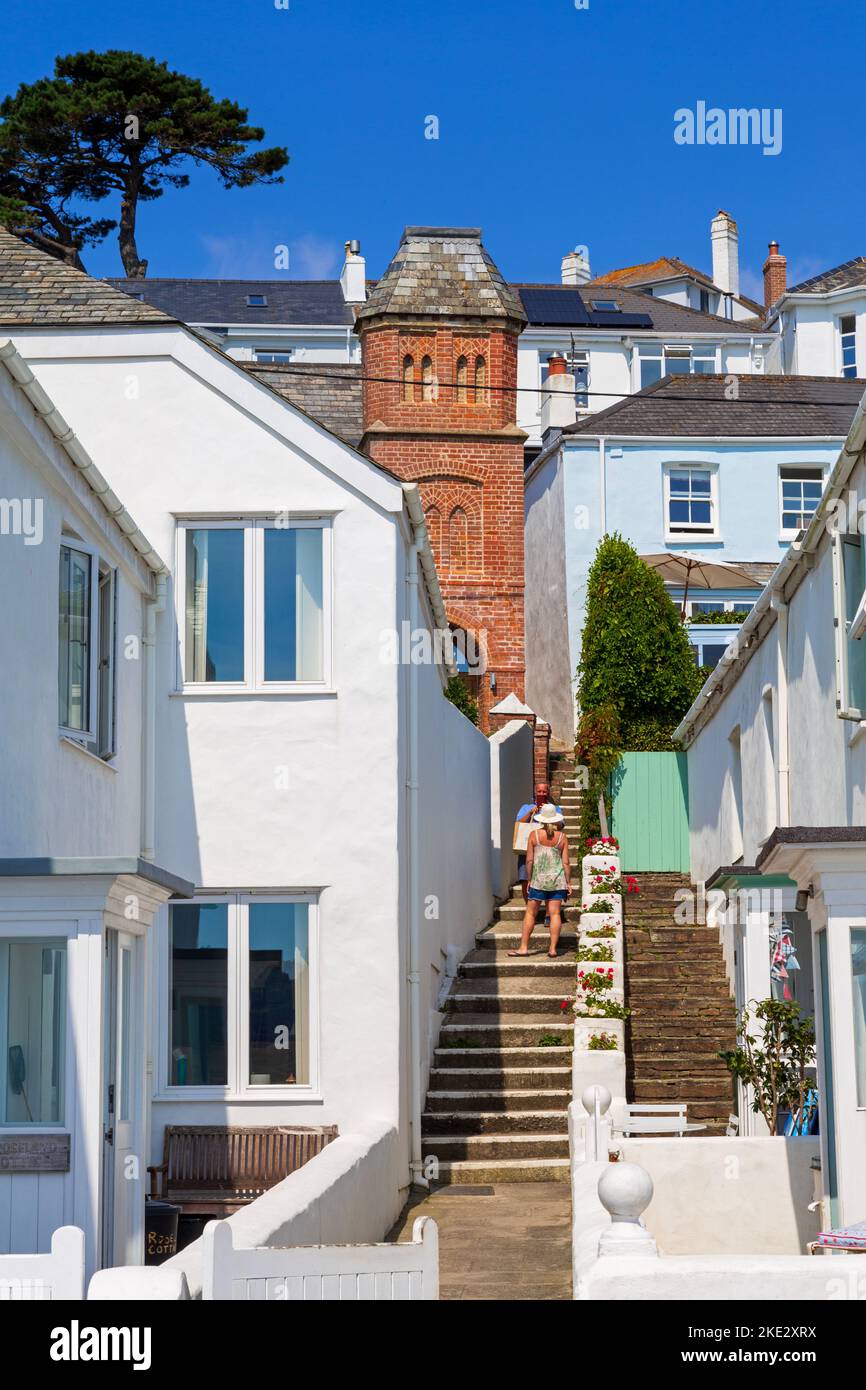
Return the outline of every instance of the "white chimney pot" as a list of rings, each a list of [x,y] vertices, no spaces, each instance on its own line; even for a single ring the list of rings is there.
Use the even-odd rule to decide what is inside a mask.
[[[712,276],[714,284],[725,293],[735,297],[739,297],[739,270],[738,229],[736,221],[725,210],[720,210],[711,222],[712,264]]]
[[[359,305],[365,303],[367,298],[366,281],[366,263],[365,258],[353,249],[354,245],[360,247],[360,243],[345,242],[345,259],[340,278],[340,282],[345,302],[349,305]]]
[[[586,283],[591,279],[591,275],[588,249],[584,246],[579,246],[563,257],[561,265],[561,276],[562,284],[572,286]]]

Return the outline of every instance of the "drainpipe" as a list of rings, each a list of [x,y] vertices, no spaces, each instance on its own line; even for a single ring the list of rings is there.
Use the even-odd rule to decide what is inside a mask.
[[[790,826],[790,777],[789,744],[788,683],[788,605],[780,593],[774,592],[771,597],[771,606],[776,614],[778,627],[777,648],[778,724],[779,763],[778,776],[779,806],[779,822],[781,827]]]
[[[155,847],[156,731],[157,688],[156,679],[156,641],[157,617],[164,613],[166,605],[166,575],[162,574],[157,577],[155,598],[147,601],[144,636],[143,641],[145,665],[144,696],[144,725],[145,729],[142,806],[142,858],[151,861],[155,858]]]
[[[407,792],[408,796],[408,834],[409,848],[408,885],[409,907],[408,978],[409,990],[411,1178],[416,1185],[430,1187],[423,1173],[421,1132],[422,1098],[421,1092],[422,1012],[420,958],[421,927],[419,870],[420,866],[420,821],[418,759],[419,749],[419,711],[418,666],[410,661],[408,668],[409,683]],[[410,633],[415,631],[419,623],[419,554],[421,547],[416,526],[414,541],[409,550],[406,578],[409,614]]]
[[[599,460],[600,511],[601,538],[606,535],[606,439],[601,435],[598,440]]]

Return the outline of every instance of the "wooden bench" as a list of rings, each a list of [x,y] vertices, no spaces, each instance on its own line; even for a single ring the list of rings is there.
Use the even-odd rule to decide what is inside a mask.
[[[164,1132],[163,1163],[146,1169],[151,1176],[151,1197],[168,1201],[179,1207],[182,1213],[229,1215],[251,1202],[305,1164],[337,1136],[337,1126],[248,1126],[240,1127],[167,1125]]]

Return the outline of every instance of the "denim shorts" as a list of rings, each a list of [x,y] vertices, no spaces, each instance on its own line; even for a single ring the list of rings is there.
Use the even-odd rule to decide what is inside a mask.
[[[563,890],[545,891],[530,887],[528,891],[528,898],[534,901],[546,903],[552,900],[559,901],[564,901],[567,897],[567,890]]]

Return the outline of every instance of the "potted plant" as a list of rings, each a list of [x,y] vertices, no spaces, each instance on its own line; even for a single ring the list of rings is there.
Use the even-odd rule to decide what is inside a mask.
[[[796,1116],[802,1112],[807,1090],[812,1083],[805,1073],[815,1062],[815,1031],[813,1018],[801,1017],[799,1003],[766,999],[752,1002],[741,1011],[737,1027],[739,1047],[719,1054],[733,1076],[752,1088],[752,1109],[763,1116],[771,1135],[778,1134],[780,1115],[786,1111]],[[753,1022],[760,1026],[760,1037],[752,1030]]]

